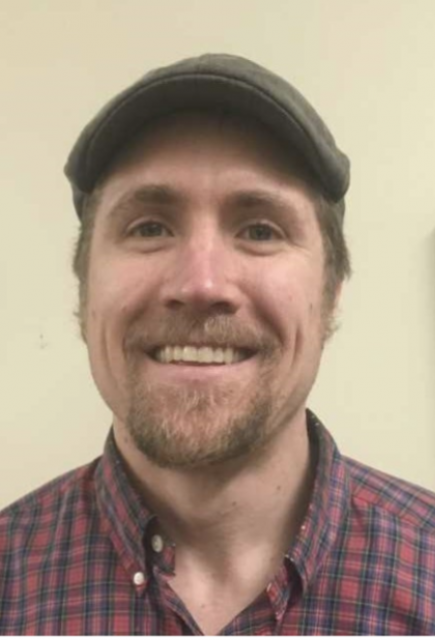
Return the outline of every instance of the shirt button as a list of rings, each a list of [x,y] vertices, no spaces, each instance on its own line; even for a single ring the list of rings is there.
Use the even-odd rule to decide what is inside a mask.
[[[133,581],[136,586],[140,586],[144,584],[145,580],[144,574],[141,572],[136,572],[133,577]]]
[[[151,544],[153,551],[157,553],[161,553],[164,547],[164,543],[163,539],[159,534],[158,536],[157,534],[152,536],[151,540]]]

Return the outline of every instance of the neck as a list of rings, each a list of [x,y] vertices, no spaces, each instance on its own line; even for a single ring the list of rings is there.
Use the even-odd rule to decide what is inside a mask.
[[[122,424],[115,422],[115,441],[126,464],[130,477],[143,496],[149,509],[157,515],[164,534],[176,544],[178,549],[188,550],[198,558],[205,558],[208,565],[223,566],[251,549],[284,554],[298,530],[306,510],[312,487],[312,477],[305,411],[301,411],[299,415],[277,435],[264,451],[248,457],[201,469],[188,470],[162,469],[150,462],[132,443]]]

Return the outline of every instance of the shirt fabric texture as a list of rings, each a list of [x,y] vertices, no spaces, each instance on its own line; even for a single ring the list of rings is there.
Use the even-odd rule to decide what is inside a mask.
[[[155,552],[151,539],[156,517],[149,512],[127,477],[111,431],[102,457],[50,482],[0,512],[0,635],[203,635],[199,628],[166,579],[175,569],[175,548],[170,544]],[[303,524],[273,581],[257,599],[221,630],[220,635],[435,635],[435,494],[370,468],[341,455],[328,431],[311,412],[307,412],[310,445],[318,458],[313,493]]]

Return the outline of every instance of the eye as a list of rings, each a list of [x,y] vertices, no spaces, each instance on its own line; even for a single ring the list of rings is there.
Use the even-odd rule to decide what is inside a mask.
[[[142,222],[136,225],[129,231],[129,235],[135,237],[141,237],[148,238],[159,237],[163,235],[169,235],[168,231],[163,224],[153,221],[149,221],[145,222]]]
[[[279,232],[269,225],[262,223],[257,223],[249,226],[244,233],[248,235],[248,240],[260,241],[258,242],[273,240],[281,238]]]

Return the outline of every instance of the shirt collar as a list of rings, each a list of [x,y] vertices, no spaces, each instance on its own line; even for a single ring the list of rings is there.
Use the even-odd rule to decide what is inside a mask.
[[[345,464],[330,434],[314,414],[307,410],[307,422],[311,453],[316,460],[314,485],[308,509],[298,534],[288,553],[288,557],[300,576],[303,590],[312,582],[318,570],[328,554],[345,520],[350,504],[350,488]],[[108,528],[108,532],[119,555],[129,573],[140,570],[146,575],[145,542],[146,531],[154,516],[148,509],[128,477],[122,460],[116,446],[112,428],[106,441],[104,452],[96,471],[96,484],[98,504]]]
[[[309,505],[305,517],[298,534],[288,554],[302,581],[302,589],[305,590],[314,579],[317,572],[328,555],[338,534],[342,530],[350,505],[350,484],[345,463],[332,437],[320,421],[311,411],[307,410],[307,423],[310,442],[311,454],[317,456],[314,485]]]
[[[109,433],[106,442],[103,455],[96,471],[96,488],[98,504],[112,542],[123,563],[126,570],[130,574],[141,571],[145,576],[147,572],[145,553],[144,538],[148,525],[153,519],[153,515],[147,508],[140,495],[131,482],[127,475],[125,467],[116,445],[112,428]]]

